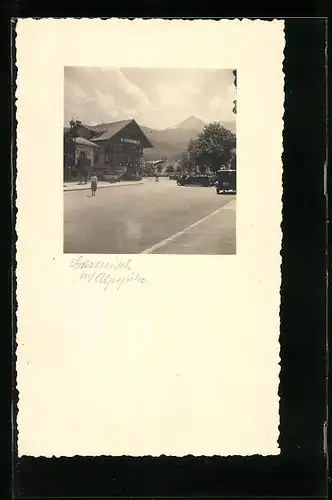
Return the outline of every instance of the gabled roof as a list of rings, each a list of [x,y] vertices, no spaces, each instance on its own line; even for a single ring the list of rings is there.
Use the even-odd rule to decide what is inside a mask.
[[[101,135],[97,135],[99,136],[92,139],[95,140],[105,140],[109,139],[121,130],[132,122],[132,120],[123,120],[121,121],[116,122],[100,125],[100,130],[96,130],[96,132],[101,132]]]
[[[134,119],[124,120],[115,122],[102,124],[95,126],[86,125],[82,123],[78,125],[80,126],[96,134],[96,135],[91,137],[91,140],[95,142],[100,141],[107,140],[111,138],[130,124],[132,123],[138,128],[139,132],[143,139],[145,148],[149,148],[153,147],[152,143],[149,140],[141,128]]]
[[[77,125],[80,126],[92,132],[97,133],[99,134],[104,132],[107,130],[107,126],[108,124],[94,125],[96,126],[86,125],[81,123]]]

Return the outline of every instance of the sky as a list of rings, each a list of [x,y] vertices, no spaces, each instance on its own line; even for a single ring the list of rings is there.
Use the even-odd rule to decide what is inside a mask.
[[[65,67],[64,74],[64,114],[65,126],[69,126],[69,121],[73,118],[80,120],[84,123],[92,125],[133,118],[141,125],[157,129],[162,129],[175,126],[182,121],[191,116],[201,118],[204,122],[219,121],[236,121],[233,112],[233,102],[236,98],[236,92],[232,70],[182,69],[109,68],[91,67]]]

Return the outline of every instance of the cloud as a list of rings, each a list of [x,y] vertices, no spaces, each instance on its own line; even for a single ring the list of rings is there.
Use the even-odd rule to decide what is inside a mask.
[[[185,82],[180,82],[178,86],[179,89],[182,94],[183,98],[191,98],[199,94],[200,90],[198,86],[193,84],[189,82],[183,81]]]
[[[166,107],[170,106],[179,107],[183,107],[189,103],[192,98],[198,94],[200,89],[195,85],[187,81],[174,81],[173,84],[169,84],[161,83],[157,84],[156,87],[159,103],[159,107]]]
[[[236,93],[236,88],[234,84],[234,83],[230,85],[229,85],[227,89],[228,93],[228,97],[233,100],[234,99],[236,99],[237,91]]]
[[[236,91],[231,73],[223,71],[215,72],[200,70],[184,70],[154,69],[146,70],[139,68],[105,68],[65,67],[65,123],[69,122],[73,116],[86,123],[93,124],[130,118],[134,118],[138,121],[156,128],[164,128],[175,124],[191,115],[201,116],[205,121],[233,119],[233,102],[236,98]]]
[[[124,109],[123,112],[126,116],[128,118],[134,118],[141,114],[137,111],[138,110],[127,108],[129,109]]]
[[[65,75],[65,121],[70,120],[73,115],[90,124],[111,121],[115,118],[122,119],[127,117],[127,115],[136,116],[145,111],[150,105],[150,99],[143,90],[128,79],[119,69],[107,68],[75,68],[66,68]]]
[[[114,98],[109,94],[103,94],[98,88],[88,93],[82,89],[83,88],[76,83],[71,81],[65,84],[65,121],[67,122],[74,116],[89,124],[98,123],[109,120],[117,115],[117,111],[114,105]]]
[[[183,106],[183,99],[181,94],[177,88],[166,84],[158,84],[156,87],[158,95],[159,100],[159,104],[161,107],[176,106]]]
[[[220,97],[216,96],[215,96],[210,100],[209,107],[211,111],[219,111],[224,109],[225,107],[225,105],[223,101]]]
[[[150,104],[150,99],[142,89],[138,86],[133,83],[123,74],[121,70],[112,70],[111,76],[112,80],[110,83],[114,90],[123,94],[123,99],[125,99],[127,104],[132,108],[133,107],[137,111],[141,111],[147,108]]]
[[[94,101],[97,107],[97,108],[104,116],[109,117],[107,116],[113,117],[118,115],[118,111],[117,111],[114,99],[112,95],[108,93],[102,93],[99,89],[95,89],[95,96]]]
[[[210,111],[210,120],[234,121],[233,106],[233,99],[232,101],[228,95],[222,98],[216,95],[209,100],[208,106]],[[236,99],[236,95],[234,93],[234,99]]]

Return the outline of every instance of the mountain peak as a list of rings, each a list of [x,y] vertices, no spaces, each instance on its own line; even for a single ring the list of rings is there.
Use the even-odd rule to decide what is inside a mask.
[[[205,125],[204,121],[199,118],[195,116],[190,116],[179,124],[178,124],[176,128],[179,128],[185,130],[202,130]]]

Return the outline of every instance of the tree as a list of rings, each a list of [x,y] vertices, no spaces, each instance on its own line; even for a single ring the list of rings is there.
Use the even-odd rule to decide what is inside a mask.
[[[146,162],[142,170],[146,176],[153,176],[154,174],[155,173],[153,164],[150,162]]]
[[[230,157],[229,166],[230,168],[236,170],[236,151],[234,148],[230,153]]]
[[[194,142],[196,141],[190,140],[188,145],[188,149],[181,154],[180,164],[181,168],[181,171],[191,172],[195,169],[196,165],[194,156],[191,153],[194,147]]]
[[[175,163],[174,167],[174,171],[178,174],[181,172],[182,168],[181,161],[179,160],[178,159]]]
[[[183,172],[187,170],[189,165],[189,156],[187,151],[185,151],[181,153],[181,157],[176,166],[176,171],[181,172]]]
[[[173,173],[174,171],[174,166],[172,165],[168,165],[166,168],[166,173],[169,174]]]
[[[236,147],[236,138],[235,134],[224,128],[219,122],[214,122],[205,126],[202,132],[198,135],[197,139],[189,142],[188,147],[187,154],[189,158],[189,163],[192,165],[198,166],[201,172],[205,172],[208,166],[214,172],[224,165],[227,165],[231,159],[232,154],[231,151]]]

